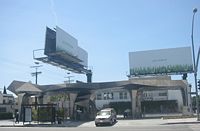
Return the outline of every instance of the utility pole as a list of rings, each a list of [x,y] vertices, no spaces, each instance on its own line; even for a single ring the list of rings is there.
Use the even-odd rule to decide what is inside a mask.
[[[32,76],[35,76],[35,84],[37,85],[38,84],[37,79],[38,81],[38,75],[42,73],[40,70],[38,73],[38,68],[43,66],[38,64],[40,63],[39,62],[35,62],[36,65],[32,66],[31,67],[31,68],[35,68],[35,72],[31,73]],[[35,108],[36,110],[37,101],[37,97],[35,95]]]
[[[70,94],[72,93],[68,93],[69,98],[68,99],[69,103],[68,104],[68,113],[71,119],[71,107],[74,107],[72,106],[71,105],[71,101],[70,97],[71,95]],[[67,84],[70,84],[72,82],[70,81],[74,81],[70,79],[75,76],[67,76],[63,78],[68,78],[68,81],[64,81],[66,85]],[[67,72],[67,75],[70,75],[70,72]],[[65,110],[64,109],[64,111],[65,111]],[[72,112],[73,114],[73,111]]]
[[[67,76],[63,78],[68,78],[68,81],[65,82],[70,84],[73,80],[70,79],[75,76]],[[71,72],[66,73],[69,75],[70,73]]]
[[[38,81],[38,75],[42,73],[40,70],[38,73],[38,68],[43,66],[38,64],[40,63],[38,62],[36,62],[34,63],[38,65],[31,66],[31,68],[35,68],[35,72],[31,73],[32,76],[35,76],[35,84],[37,85],[38,84],[37,79]]]

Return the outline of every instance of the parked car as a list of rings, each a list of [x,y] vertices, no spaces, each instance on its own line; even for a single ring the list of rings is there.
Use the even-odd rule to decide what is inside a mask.
[[[107,108],[105,109],[104,109],[98,112],[95,119],[95,124],[96,126],[104,124],[110,124],[111,125],[115,123],[116,121],[116,111],[112,108]]]

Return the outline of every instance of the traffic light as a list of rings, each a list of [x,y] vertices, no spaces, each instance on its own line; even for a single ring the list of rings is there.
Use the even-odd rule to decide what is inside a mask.
[[[182,77],[183,80],[187,80],[187,73],[184,73]]]
[[[197,84],[199,91],[200,89],[200,80],[198,80]]]

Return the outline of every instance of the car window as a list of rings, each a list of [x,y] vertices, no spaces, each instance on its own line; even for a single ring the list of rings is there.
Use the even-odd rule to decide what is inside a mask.
[[[111,114],[116,114],[115,110],[110,111],[113,113]]]
[[[109,111],[100,111],[100,112],[96,114],[102,116],[111,115],[111,112]]]

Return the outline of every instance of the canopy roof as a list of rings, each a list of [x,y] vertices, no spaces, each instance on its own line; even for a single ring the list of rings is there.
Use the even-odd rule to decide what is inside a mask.
[[[143,89],[145,88],[146,90],[157,89],[157,88],[162,89],[180,89],[184,90],[187,86],[187,85],[184,81],[180,80],[149,80],[139,79],[135,79],[133,80],[119,81],[109,82],[89,83],[79,83],[63,84],[43,85],[36,85],[29,82],[15,81],[15,80],[9,85],[8,90],[16,94],[21,93],[31,93],[33,94],[51,92],[61,91],[70,92],[75,92],[79,93],[81,92],[88,91],[92,92],[98,90],[112,88],[121,88],[134,90],[135,89]]]

